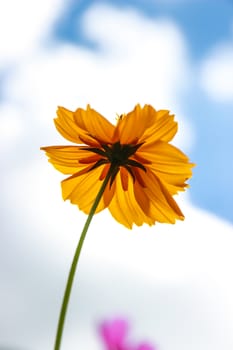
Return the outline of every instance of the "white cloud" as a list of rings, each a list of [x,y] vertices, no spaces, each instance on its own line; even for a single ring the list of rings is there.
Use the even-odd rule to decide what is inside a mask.
[[[224,102],[233,102],[233,42],[229,42],[222,44],[218,44],[202,64],[200,74],[200,82],[202,87],[208,96],[217,101]]]
[[[19,58],[27,56],[29,52],[33,50],[47,36],[56,17],[64,5],[64,1],[60,0],[36,1],[24,0],[18,1],[16,0],[0,1],[0,40],[1,46],[0,65],[7,65],[13,61],[15,63]]]
[[[107,57],[110,57],[110,65],[104,65],[104,72],[106,72],[107,86],[113,88],[113,93],[112,102],[117,105],[118,101],[123,99],[124,103],[129,108],[136,100],[151,101],[160,107],[166,105],[167,102],[173,102],[177,91],[182,88],[188,77],[187,56],[185,44],[182,34],[177,26],[168,19],[153,21],[140,16],[138,12],[131,10],[118,10],[103,6],[98,6],[91,9],[84,18],[84,29],[91,39],[95,39]],[[111,91],[107,95],[111,95]]]
[[[23,117],[20,118],[21,111],[17,111],[12,105],[7,104],[4,104],[0,105],[0,122],[1,126],[0,131],[0,154],[3,155],[10,151],[9,147],[10,147],[18,142],[21,137],[23,133],[23,128],[22,124],[19,120]]]

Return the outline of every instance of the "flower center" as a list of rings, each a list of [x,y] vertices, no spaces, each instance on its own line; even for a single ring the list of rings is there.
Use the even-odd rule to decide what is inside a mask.
[[[142,144],[135,144],[137,145],[129,144],[120,144],[120,142],[117,142],[109,146],[110,145],[103,144],[101,148],[89,147],[81,148],[97,154],[101,156],[101,157],[93,166],[90,170],[92,170],[104,164],[111,163],[112,173],[110,184],[112,184],[119,170],[120,166],[122,166],[129,172],[135,182],[135,175],[132,167],[137,167],[145,171],[147,170],[142,164],[131,158]]]
[[[124,166],[128,161],[130,156],[132,156],[140,146],[140,144],[136,145],[132,145],[128,144],[124,145],[121,145],[120,142],[118,142],[114,144],[113,143],[112,147],[105,145],[101,146],[104,148],[106,156],[111,164],[113,164],[116,166]]]

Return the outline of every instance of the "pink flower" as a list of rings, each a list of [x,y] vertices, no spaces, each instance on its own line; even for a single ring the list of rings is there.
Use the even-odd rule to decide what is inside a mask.
[[[147,343],[143,343],[139,345],[134,349],[137,350],[155,350],[158,349],[153,346]]]
[[[126,320],[122,319],[115,319],[111,321],[105,321],[99,325],[99,332],[102,339],[105,345],[105,349],[108,350],[156,350],[158,349],[148,343],[144,342],[137,345],[132,344],[127,341],[127,337],[129,329],[129,324]]]

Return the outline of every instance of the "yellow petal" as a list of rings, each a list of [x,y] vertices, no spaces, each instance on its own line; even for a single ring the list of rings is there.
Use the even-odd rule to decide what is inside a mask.
[[[117,221],[125,226],[131,230],[133,224],[140,226],[144,223],[151,225],[155,222],[149,217],[145,214],[139,205],[135,198],[134,191],[133,186],[134,188],[134,183],[132,177],[128,176],[128,189],[123,191],[122,185],[121,176],[118,172],[114,183],[115,187],[115,193],[108,207],[108,208],[112,215]]]
[[[105,208],[108,207],[115,193],[115,184],[114,182],[111,186],[110,184],[107,185],[103,195],[104,206]]]
[[[149,170],[144,174],[143,179],[146,183],[146,187],[142,187],[137,183],[135,183],[135,195],[136,199],[140,206],[147,216],[156,221],[163,223],[175,223],[175,219],[179,219],[183,221],[184,217],[180,209],[175,201],[169,193],[165,187],[153,173]],[[149,205],[145,205],[148,201]]]
[[[54,122],[57,129],[62,136],[66,139],[70,141],[76,143],[81,144],[84,142],[80,139],[80,135],[84,134],[83,133],[83,132],[76,124],[74,120],[74,113],[63,107],[58,107],[57,114],[57,118],[54,119]]]
[[[178,125],[177,127],[177,122],[174,121],[174,115],[170,115],[168,110],[160,110],[155,112],[154,113],[153,118],[154,122],[145,132],[139,140],[138,143],[144,142],[148,143],[157,141],[158,140],[169,142],[173,138],[177,131]]]
[[[51,146],[47,147],[41,147],[42,150],[44,150],[49,158],[50,163],[58,170],[64,174],[73,174],[81,170],[81,169],[86,167],[86,163],[80,162],[81,161],[90,157],[90,152],[88,151],[82,150],[77,146]],[[93,162],[93,166],[97,160],[98,156],[96,156],[97,158],[93,158],[92,160]]]
[[[146,142],[138,149],[137,154],[141,155],[145,158],[148,159],[153,162],[154,160],[159,158],[161,161],[164,157],[168,157],[180,160],[181,161],[188,161],[188,157],[180,150],[176,147],[166,142],[156,140],[158,141],[155,141],[150,143]],[[158,157],[156,158],[153,157]]]
[[[151,162],[146,166],[151,169],[160,179],[164,183],[171,194],[174,194],[181,190],[181,191],[187,186],[184,182],[192,176],[192,168],[195,164],[189,163],[188,157],[182,152],[177,148],[165,142],[159,141],[149,145],[148,146],[145,142],[138,151],[138,155],[145,159]]]
[[[129,216],[130,212],[130,209],[128,205],[125,200],[125,191],[122,190],[122,186],[120,176],[118,172],[114,182],[115,190],[115,191],[114,195],[108,207],[109,210],[112,215],[117,221],[125,226],[130,229],[131,229],[133,223]]]
[[[133,218],[132,218],[134,222],[137,226],[140,226],[145,223],[151,226],[152,225],[155,223],[155,220],[149,216],[145,214],[145,212],[142,208],[137,201],[135,197],[135,190],[134,192],[135,183],[132,178],[129,178],[129,183],[128,190],[126,194],[126,199],[131,206],[131,209],[133,213]],[[148,205],[146,204],[145,204],[146,206]]]
[[[139,104],[135,106],[134,110],[123,116],[119,118],[116,128],[115,135],[115,139],[117,139],[123,144],[129,144],[133,143],[141,137],[147,128],[153,125],[154,120],[156,115],[156,111],[149,105],[145,105],[142,109]]]
[[[111,143],[115,127],[106,119],[100,114],[93,109],[88,105],[86,110],[80,108],[75,111],[74,114],[74,119],[78,127],[79,127],[86,132],[86,134],[91,136],[95,139],[99,140],[101,144],[102,143],[106,144]]]
[[[179,175],[167,174],[161,173],[157,171],[153,171],[156,176],[157,176],[167,189],[170,194],[173,195],[177,194],[178,192],[183,191],[190,186],[185,182],[187,181],[187,177],[180,174]]]
[[[78,205],[79,209],[83,211],[87,214],[89,214],[91,208],[103,182],[103,181],[99,180],[101,174],[103,170],[103,165],[97,168],[90,171],[89,172],[79,176],[74,175],[62,181],[61,186],[62,184],[62,189],[63,199],[65,200],[69,199],[72,204]],[[106,188],[107,195],[102,197],[100,202],[97,208],[96,213],[104,209],[108,203],[111,198],[112,193]]]
[[[120,175],[122,187],[123,190],[126,191],[128,190],[128,171],[123,167],[121,167],[120,170]]]

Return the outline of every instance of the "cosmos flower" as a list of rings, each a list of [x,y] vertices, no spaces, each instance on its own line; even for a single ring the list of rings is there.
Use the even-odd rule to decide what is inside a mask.
[[[108,176],[109,180],[97,207],[95,213],[107,208],[115,219],[128,228],[132,228],[133,223],[140,226],[144,223],[152,226],[155,222],[168,223],[175,223],[176,219],[183,220],[184,216],[174,199],[173,196],[187,187],[186,181],[191,177],[193,165],[185,154],[170,143],[177,131],[177,124],[167,110],[156,111],[152,106],[148,105],[143,106],[137,105],[130,113],[119,116],[115,126],[88,105],[86,110],[79,108],[74,112],[68,110],[63,107],[58,107],[55,125],[62,136],[73,143],[72,145],[42,147],[54,167],[62,173],[70,176],[61,182],[63,199],[68,199],[86,214],[90,213],[91,208],[104,180]]]
[[[99,332],[102,339],[104,343],[106,350],[156,350],[156,348],[147,342],[140,343],[135,345],[128,341],[129,325],[128,321],[124,319],[114,319],[114,320],[102,322],[99,327]]]

